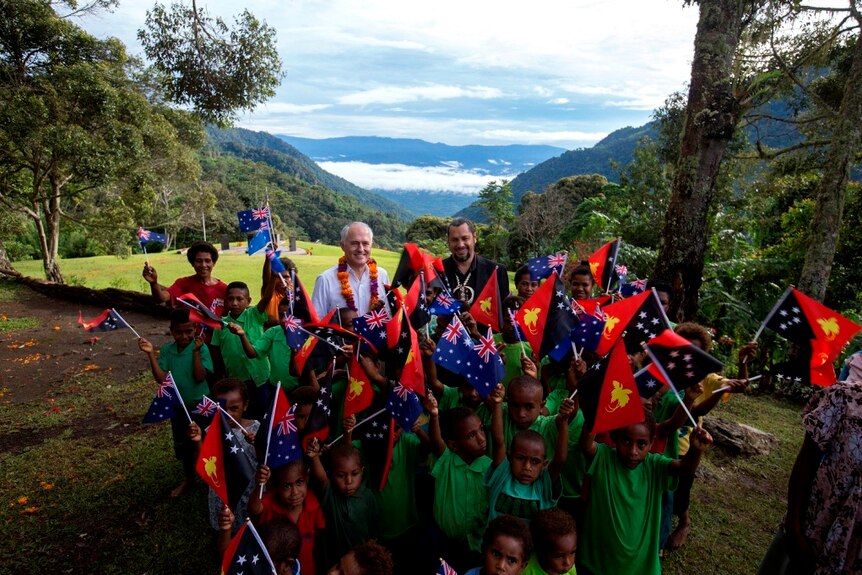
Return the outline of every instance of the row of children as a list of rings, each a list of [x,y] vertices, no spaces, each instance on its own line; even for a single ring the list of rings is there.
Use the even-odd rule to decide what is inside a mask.
[[[170,370],[186,402],[194,405],[205,393],[221,401],[233,420],[235,439],[258,469],[236,509],[228,509],[211,493],[210,516],[222,553],[247,514],[260,526],[284,519],[298,527],[301,548],[283,564],[292,571],[300,563],[304,573],[342,572],[347,573],[387,573],[391,553],[397,573],[433,572],[439,556],[461,572],[481,564],[479,573],[574,573],[576,559],[582,573],[658,573],[662,497],[682,480],[689,484],[709,436],[699,427],[692,430],[687,454],[679,459],[679,430],[686,418],[681,402],[698,416],[706,412],[722,397],[697,385],[680,397],[668,391],[645,403],[646,420],[597,438],[584,430],[584,417],[577,400],[577,387],[597,358],[585,353],[563,364],[534,357],[508,320],[497,337],[507,368],[502,383],[483,400],[465,379],[437,366],[430,358],[450,318],[437,318],[434,335],[421,343],[428,393],[423,416],[409,429],[396,428],[387,481],[379,481],[381,473],[364,441],[353,441],[357,424],[375,408],[341,420],[341,407],[349,390],[345,382],[322,388],[319,382],[326,374],[344,378],[347,373],[324,366],[318,374],[313,364],[298,374],[281,324],[265,329],[272,298],[280,299],[277,318],[287,314],[292,274],[266,274],[260,303],[252,308],[249,288],[238,281],[227,285],[225,327],[215,332],[208,346],[183,308],[172,311],[170,331],[174,341],[162,347],[157,357],[151,343],[141,339],[140,348],[148,355],[153,376],[160,382]],[[343,427],[344,438],[324,444],[314,439],[306,443],[305,456],[271,470],[254,450],[254,438],[278,380],[288,392],[300,435],[326,390],[332,394],[332,438]],[[174,448],[187,474],[176,495],[193,485],[195,463],[203,433],[203,419],[173,418]],[[376,397],[386,397],[392,376],[371,350],[360,348],[362,369],[376,388]],[[518,295],[507,298],[503,306],[516,310],[538,286],[516,276]],[[707,349],[709,335],[700,327],[683,324],[678,329]],[[745,380],[723,380],[716,375],[714,383],[733,392],[744,389]],[[588,290],[574,287],[583,273],[570,274],[573,295],[580,300]],[[349,330],[355,313],[341,309],[338,323]],[[467,312],[460,317],[467,330],[478,336],[477,327]],[[336,362],[342,365],[355,349],[348,345]]]

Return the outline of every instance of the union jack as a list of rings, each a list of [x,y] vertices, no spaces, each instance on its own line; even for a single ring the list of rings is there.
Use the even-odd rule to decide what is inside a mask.
[[[204,416],[208,417],[213,416],[217,409],[217,403],[212,400],[208,397],[204,396],[195,408],[194,407],[193,413]]]
[[[452,305],[453,301],[452,297],[446,292],[441,292],[437,297],[438,303],[446,308],[448,308]]]
[[[460,322],[454,321],[447,326],[443,336],[448,342],[452,343],[461,336],[462,330]]]
[[[149,240],[151,232],[141,227],[139,227],[137,231],[137,236],[141,239],[145,240]]]
[[[170,373],[165,380],[160,386],[156,393],[156,397],[161,398],[172,397],[172,393],[173,381]]]
[[[376,310],[373,310],[364,316],[368,327],[376,329],[382,328],[390,320],[385,309],[380,309]]]
[[[567,259],[565,254],[558,253],[548,257],[548,267],[553,268],[560,267],[565,265]]]
[[[393,391],[400,397],[402,401],[406,401],[407,397],[410,392],[410,390],[399,383],[394,387]]]
[[[259,228],[257,228],[261,231],[270,229],[269,228],[269,222],[265,220],[261,223]]]
[[[258,220],[267,220],[270,214],[268,207],[264,207],[262,208],[255,208],[251,210],[253,219]]]
[[[302,325],[301,321],[292,315],[285,315],[283,323],[284,328],[288,329],[292,332],[297,331]]]
[[[479,336],[480,343],[473,346],[474,350],[478,351],[480,357],[487,363],[489,362],[491,356],[497,352],[496,346],[494,344],[493,338],[490,333],[487,337]]]
[[[459,575],[446,561],[441,559],[441,565],[437,571],[437,575]]]
[[[277,424],[277,434],[287,436],[297,431],[297,428],[294,422],[295,416],[294,414],[296,405],[294,405]]]

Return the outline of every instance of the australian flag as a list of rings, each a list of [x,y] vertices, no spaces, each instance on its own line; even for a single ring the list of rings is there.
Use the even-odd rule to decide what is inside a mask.
[[[238,212],[237,214],[239,222],[240,231],[248,233],[260,229],[264,223],[268,222],[270,214],[268,207],[262,207]]]
[[[281,252],[279,251],[274,251],[268,247],[265,252],[266,257],[270,263],[270,268],[273,273],[279,274],[285,272],[286,268],[279,258],[280,258]]]
[[[584,350],[595,351],[599,345],[605,327],[605,323],[602,319],[590,314],[581,315],[578,325],[574,328],[570,334],[570,339],[579,348],[579,352]]]
[[[303,328],[303,321],[294,316],[286,314],[282,322],[285,334],[287,345],[294,351],[298,351],[303,345],[308,337],[310,337]]]
[[[550,277],[555,270],[558,276],[562,277],[563,271],[566,264],[567,258],[566,254],[556,253],[557,254],[530,259],[527,264],[530,275],[532,281],[538,281]]]
[[[474,355],[461,373],[477,391],[482,398],[487,397],[490,393],[503,378],[505,374],[505,367],[494,343],[492,330],[489,326],[487,336],[480,336],[478,343],[473,346]]]
[[[619,294],[624,297],[629,297],[643,292],[646,290],[647,280],[641,279],[622,284],[619,288]]]
[[[462,306],[462,302],[453,298],[453,297],[449,292],[444,290],[438,294],[429,308],[429,313],[433,315],[444,316],[450,316],[458,312]]]
[[[218,410],[218,404],[207,396],[203,396],[199,403],[193,408],[192,413],[211,419]]]
[[[251,256],[267,246],[272,241],[270,231],[267,225],[266,229],[262,226],[259,230],[248,242],[248,255]]]
[[[396,384],[391,392],[386,405],[387,409],[398,424],[405,430],[411,430],[414,424],[423,411],[418,397],[415,392],[400,384]]]
[[[357,334],[365,338],[378,350],[385,349],[387,345],[387,337],[386,324],[391,320],[384,307],[379,309],[370,311],[365,315],[357,317],[352,320],[353,327]]]
[[[177,393],[172,376],[169,372],[167,376],[158,389],[146,414],[143,419],[143,423],[157,423],[172,418],[175,414],[174,408],[179,404]]]
[[[273,395],[273,402],[269,405],[262,422],[261,428],[255,439],[256,447],[259,453],[266,453],[266,463],[272,470],[280,467],[302,456],[299,439],[299,434],[295,419],[295,406],[290,405],[283,388],[279,388],[278,392]]]
[[[139,227],[136,232],[142,251],[148,243],[160,243],[165,244],[167,243],[167,239],[165,235],[161,234]]]
[[[431,358],[436,364],[447,369],[453,373],[462,374],[467,364],[473,355],[473,343],[457,316],[454,316],[442,335]]]

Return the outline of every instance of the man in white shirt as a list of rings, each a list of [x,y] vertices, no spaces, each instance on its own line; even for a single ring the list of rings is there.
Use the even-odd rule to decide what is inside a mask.
[[[378,268],[371,255],[373,238],[373,232],[369,226],[362,222],[354,222],[345,226],[341,231],[341,247],[344,253],[338,264],[322,272],[316,279],[312,298],[312,302],[318,314],[321,318],[335,307],[351,309],[359,315],[363,315],[376,308],[386,304],[384,284],[389,284],[388,273],[382,268]]]

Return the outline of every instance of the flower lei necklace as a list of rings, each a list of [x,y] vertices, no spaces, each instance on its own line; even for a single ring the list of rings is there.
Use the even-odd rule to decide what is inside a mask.
[[[354,312],[358,312],[355,303],[353,291],[349,281],[349,275],[346,257],[343,256],[339,258],[337,269],[337,274],[341,287],[341,293],[345,300],[348,308]],[[379,305],[378,284],[378,269],[375,260],[371,259],[368,264],[370,276],[370,309],[374,309]]]

